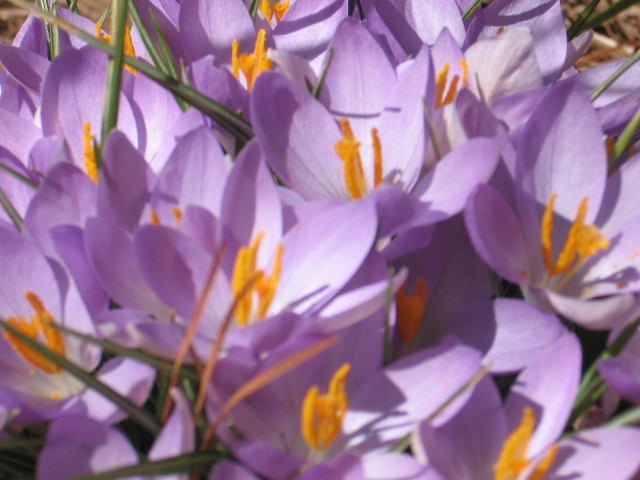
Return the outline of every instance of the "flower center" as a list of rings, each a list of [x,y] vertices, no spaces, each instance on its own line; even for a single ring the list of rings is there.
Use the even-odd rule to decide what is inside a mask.
[[[136,54],[131,35],[131,30],[129,26],[125,25],[124,44],[124,54],[135,58]],[[110,35],[102,33],[102,24],[96,22],[96,34],[97,38],[101,39],[106,43],[110,43]],[[137,69],[125,63],[125,68],[135,75],[137,74]]]
[[[265,317],[276,292],[280,278],[283,249],[282,243],[279,244],[276,253],[273,270],[271,277],[256,267],[258,250],[265,232],[260,232],[249,246],[240,248],[237,255],[232,278],[232,288],[236,305],[234,311],[237,323],[242,326],[247,326],[252,318],[257,320]]]
[[[40,337],[49,350],[63,357],[67,354],[63,338],[59,331],[51,327],[55,322],[53,317],[45,308],[40,299],[34,292],[26,291],[25,297],[35,312],[31,317],[31,321],[26,320],[23,316],[10,317],[6,320],[10,325],[14,327],[30,338],[36,340]],[[61,372],[61,367],[57,364],[53,362],[33,348],[27,345],[16,336],[5,331],[5,337],[13,347],[26,360],[47,373],[54,374]]]
[[[397,322],[401,338],[404,343],[411,343],[414,339],[423,322],[424,313],[427,305],[427,301],[428,293],[425,282],[421,277],[416,284],[416,292],[410,294],[406,294],[404,284],[399,290],[396,297],[396,302]]]
[[[337,437],[342,427],[342,420],[348,408],[348,397],[345,391],[346,378],[351,368],[350,363],[344,363],[334,374],[330,381],[328,393],[320,395],[319,386],[315,385],[309,389],[304,399],[301,414],[301,422],[302,434],[309,447],[317,451],[321,451],[329,447]]]
[[[572,276],[585,260],[594,255],[601,250],[607,250],[610,246],[610,242],[595,225],[586,225],[584,221],[588,210],[588,197],[583,198],[578,208],[576,219],[572,224],[561,252],[556,261],[552,260],[553,247],[552,242],[552,233],[554,225],[554,205],[558,193],[553,193],[550,197],[542,221],[541,233],[543,260],[545,267],[550,277],[563,274],[567,277]]]
[[[85,167],[87,174],[94,183],[98,183],[99,174],[96,156],[95,143],[95,136],[91,134],[91,123],[87,121],[83,125],[83,146]]]
[[[266,31],[262,28],[257,35],[254,51],[253,53],[247,53],[239,54],[239,43],[236,38],[232,43],[232,64],[231,69],[232,73],[236,79],[240,80],[240,71],[242,71],[246,81],[246,89],[251,92],[256,79],[264,71],[272,70],[272,63],[269,59],[265,48],[266,38]]]
[[[260,5],[260,9],[264,15],[269,24],[273,26],[272,17],[275,13],[276,21],[279,23],[283,17],[290,7],[290,0],[277,0],[274,2],[271,0],[261,0]]]
[[[344,164],[344,169],[345,183],[352,199],[358,199],[364,197],[368,190],[362,160],[360,154],[359,149],[362,144],[354,135],[349,122],[346,118],[342,117],[340,120],[341,130],[343,138],[336,143],[335,148],[336,152]],[[373,127],[371,131],[372,137],[372,143],[374,155],[374,188],[380,185],[383,181],[383,162],[380,142],[377,129]]]
[[[448,79],[450,64],[447,60],[438,74],[436,78],[436,110],[446,105],[453,102],[456,96],[460,79],[460,75],[454,75],[449,84]],[[469,87],[468,70],[468,65],[465,59],[461,57],[460,62],[460,66],[462,70],[462,83],[465,87]],[[449,86],[447,90],[447,85]]]
[[[494,480],[514,480],[518,479],[521,473],[529,469],[533,462],[526,455],[532,435],[534,431],[536,421],[534,412],[531,407],[525,407],[520,425],[508,438],[505,442],[498,461],[495,468]],[[554,461],[557,453],[558,447],[554,444],[549,448],[540,462],[522,480],[541,480],[547,473]]]

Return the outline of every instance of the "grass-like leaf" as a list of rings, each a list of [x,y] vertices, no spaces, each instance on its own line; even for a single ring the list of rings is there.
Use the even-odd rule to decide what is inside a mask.
[[[609,165],[609,175],[617,168],[618,161],[631,142],[633,137],[640,126],[640,107],[618,138],[615,144],[614,148],[609,157],[608,163]]]
[[[2,170],[9,174],[18,180],[33,188],[39,188],[39,184],[27,177],[23,175],[17,171],[2,163],[0,163],[0,170]]]
[[[7,196],[2,188],[0,188],[0,204],[5,210],[7,214],[18,231],[22,231],[24,221]]]
[[[320,73],[315,84],[312,89],[311,94],[315,97],[313,98],[319,99],[322,93],[323,88],[325,80],[333,58],[335,47],[331,47],[328,51],[323,63]]]
[[[148,364],[160,371],[169,374],[173,368],[173,363],[159,358],[149,354],[141,350],[127,348],[105,340],[98,339],[58,325],[51,325],[51,327],[69,335],[74,336],[86,342],[97,345],[107,352],[114,354],[132,358]],[[197,372],[190,368],[183,366],[179,373],[181,376],[189,378],[196,381],[200,378]]]
[[[142,60],[125,55],[124,62],[141,72],[214,120],[235,137],[244,142],[248,142],[254,135],[251,125],[244,119],[231,110],[183,83],[167,75],[153,66]],[[94,47],[99,49],[110,55],[115,55],[115,51],[112,46],[83,31],[79,28],[57,17],[34,6],[24,0],[8,0],[13,4],[70,33],[76,35]]]
[[[482,0],[476,0],[472,6],[463,14],[462,19],[464,21],[468,20],[471,16],[476,10],[477,8],[481,6]]]
[[[583,27],[596,8],[600,1],[601,0],[592,0],[588,6],[584,9],[578,17],[573,23],[567,31],[567,37],[569,41],[570,41],[583,31]]]
[[[126,467],[97,474],[75,477],[70,480],[108,480],[137,475],[165,475],[173,473],[202,472],[217,460],[220,456],[213,452],[198,452],[152,462],[143,462],[134,466]]]
[[[10,324],[4,319],[0,319],[0,326],[16,337],[25,344],[35,350],[44,357],[58,365],[69,373],[77,378],[89,387],[97,391],[110,400],[127,413],[131,419],[135,420],[138,424],[155,436],[159,433],[160,427],[149,413],[98,380],[88,373],[65,358],[53,352],[37,341],[24,334],[23,332]]]
[[[640,50],[639,50],[622,65],[600,85],[591,92],[590,97],[592,101],[596,99],[612,84],[624,73],[636,62],[640,59]]]
[[[125,32],[127,13],[127,0],[115,0],[112,18],[112,31],[110,42],[115,51],[115,55],[110,57],[107,68],[106,83],[106,92],[104,105],[101,138],[101,148],[106,142],[108,135],[116,126],[119,107],[119,102],[124,62],[124,54]],[[98,163],[98,169],[102,166]]]
[[[589,20],[584,23],[581,31],[589,30],[598,26],[622,12],[626,9],[640,2],[640,0],[620,0],[603,11],[595,15]]]

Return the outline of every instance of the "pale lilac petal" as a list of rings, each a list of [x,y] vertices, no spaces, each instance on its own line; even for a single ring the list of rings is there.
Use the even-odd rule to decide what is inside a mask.
[[[580,343],[574,334],[566,334],[551,346],[521,373],[510,391],[506,404],[510,432],[514,431],[520,424],[525,406],[533,408],[536,418],[536,429],[527,450],[530,456],[536,455],[551,445],[562,433],[571,412],[580,380],[582,359]],[[548,392],[555,392],[551,396]]]
[[[247,8],[241,0],[184,0],[180,9],[179,24],[185,54],[188,60],[194,61],[208,54],[214,54],[219,65],[230,64],[231,56],[231,45],[233,40],[238,39],[240,46],[240,52],[248,52],[254,50],[255,31],[251,17]]]
[[[449,479],[491,478],[492,470],[508,436],[507,420],[502,405],[500,394],[491,378],[485,377],[475,388],[473,393],[466,404],[451,420],[440,427],[435,428],[424,421],[412,436],[412,449],[417,458],[434,466]]]
[[[532,33],[529,29],[521,27],[514,27],[493,38],[482,40],[475,43],[465,52],[471,74],[475,77],[479,96],[486,104],[498,98],[524,90],[534,89],[543,86],[542,78],[535,54],[535,47]]]
[[[273,252],[282,236],[282,208],[274,180],[263,160],[260,147],[257,141],[252,141],[242,150],[227,180],[222,201],[221,218],[222,223],[228,232],[232,234],[237,242],[242,245],[247,245],[261,232],[265,233],[261,246],[261,251]]]
[[[148,457],[150,461],[157,461],[193,452],[195,448],[195,430],[193,417],[191,413],[191,406],[181,389],[173,388],[170,393],[174,403],[174,408],[172,413],[165,424],[149,452]],[[170,476],[162,476],[162,480],[187,480],[188,474],[176,475]]]
[[[278,312],[295,302],[294,311],[301,312],[313,307],[317,308],[334,295],[355,273],[368,254],[374,240],[377,223],[373,201],[362,200],[331,208],[295,228],[284,238],[283,245],[282,271],[278,289],[268,311]]]
[[[155,378],[155,369],[146,363],[125,357],[117,357],[107,362],[97,373],[96,377],[99,381],[106,385],[138,406],[142,406],[150,394]],[[80,395],[78,408],[87,416],[99,421],[111,424],[121,421],[128,416],[118,406],[95,390],[88,388]]]
[[[273,37],[277,48],[297,55],[308,60],[312,60],[326,50],[340,21],[347,16],[347,0],[296,0],[291,6],[284,17],[274,26]]]
[[[60,419],[52,424],[48,431],[44,449],[39,453],[36,475],[36,480],[66,480],[77,476],[98,473],[138,464],[138,455],[127,439],[121,432],[102,423],[83,416],[69,416]],[[126,477],[130,480],[141,480],[142,477]]]
[[[476,138],[465,143],[448,154],[418,183],[412,195],[429,204],[430,209],[442,212],[450,216],[460,212],[464,207],[471,193],[480,185],[488,181],[498,161],[498,143],[495,139],[481,138]]]
[[[491,301],[487,300],[474,303],[455,313],[449,321],[449,332],[455,335],[466,344],[472,345],[486,353],[483,362],[495,374],[505,374],[521,370],[531,363],[552,344],[567,332],[557,317],[521,300],[504,298]]]
[[[526,267],[528,259],[527,246],[522,228],[515,214],[500,194],[490,186],[482,186],[469,200],[465,213],[465,222],[472,242],[480,257],[496,271],[499,275],[519,284],[526,276]]]
[[[558,453],[548,475],[549,480],[560,480],[579,476],[580,479],[589,480],[598,480],[607,479],[616,480],[631,479],[640,465],[640,458],[637,454],[640,444],[640,431],[636,428],[624,427],[622,428],[600,428],[582,431],[576,435],[560,441]]]
[[[259,478],[248,470],[241,466],[228,460],[224,459],[216,463],[207,480],[259,480]]]

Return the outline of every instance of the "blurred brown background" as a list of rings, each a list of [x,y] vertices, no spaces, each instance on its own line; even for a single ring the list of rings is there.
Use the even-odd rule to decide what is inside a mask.
[[[640,3],[629,8],[615,18],[606,22],[602,27],[597,28],[592,46],[588,54],[580,60],[579,66],[584,68],[614,60],[628,58],[640,45]],[[13,37],[26,17],[25,13],[5,0],[0,0],[0,41],[4,43],[11,43]],[[110,0],[77,0],[80,12],[95,21],[101,16]],[[567,17],[567,24],[574,20],[590,1],[588,0],[562,0]],[[596,13],[605,9],[616,2],[616,0],[601,0],[597,8]],[[60,4],[64,5],[66,0],[57,0]]]

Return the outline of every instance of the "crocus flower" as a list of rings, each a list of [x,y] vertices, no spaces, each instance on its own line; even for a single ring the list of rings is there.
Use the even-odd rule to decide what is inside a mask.
[[[435,347],[382,368],[381,311],[367,319],[340,332],[340,343],[274,381],[236,406],[225,420],[233,423],[233,428],[220,427],[219,434],[230,447],[238,459],[255,472],[274,479],[287,478],[299,471],[320,463],[328,462],[346,453],[362,456],[377,456],[386,451],[394,442],[408,434],[420,420],[432,416],[435,423],[444,423],[464,402],[464,394],[437,416],[436,411],[454,397],[479,369],[479,356],[477,351],[450,338]],[[290,337],[289,341],[274,348],[266,348],[275,336],[286,335],[290,326],[281,320],[272,319],[271,330],[255,336],[248,332],[244,339],[244,347],[230,348],[228,356],[220,360],[209,389],[208,415],[212,417],[234,390],[255,375],[273,365],[285,354],[305,345],[305,336]],[[365,344],[367,355],[362,354]],[[242,434],[239,439],[233,432]]]
[[[4,295],[0,315],[7,323],[88,372],[97,368],[101,355],[100,349],[54,329],[55,324],[89,335],[96,335],[95,328],[74,286],[59,265],[47,261],[32,243],[10,230],[0,229],[3,247],[0,261]],[[103,396],[88,388],[75,377],[22,341],[15,335],[5,331],[0,344],[0,355],[3,366],[0,382],[3,391],[28,407],[20,418],[24,423],[79,412],[100,420],[113,422],[124,418],[118,408]],[[96,372],[96,377],[123,395],[138,403],[144,402],[153,382],[154,370],[146,364],[117,356]]]
[[[36,480],[63,480],[81,475],[96,474],[138,464],[139,460],[136,450],[120,431],[90,418],[78,415],[73,415],[55,421],[48,431],[44,447],[39,456],[36,476]],[[149,452],[148,461],[157,461],[193,452],[195,446],[195,433],[189,403],[182,392],[172,388],[171,394],[175,407]],[[187,474],[169,476],[163,475],[162,479],[181,480],[188,478]],[[145,479],[161,478],[146,475]],[[138,479],[143,477],[126,477]]]
[[[413,437],[413,448],[416,456],[439,470],[446,480],[478,479],[517,480],[575,478],[598,478],[629,479],[640,465],[638,457],[630,453],[640,440],[640,430],[633,428],[599,428],[581,431],[575,435],[558,440],[569,414],[578,383],[580,364],[580,347],[574,335],[566,335],[553,345],[519,376],[506,399],[504,407],[497,388],[491,379],[482,380],[465,406],[452,420],[439,428],[423,424]]]
[[[636,212],[627,208],[635,191],[627,182],[626,168],[606,181],[606,153],[601,130],[593,108],[583,90],[576,85],[565,84],[554,87],[540,104],[519,135],[515,165],[511,166],[512,190],[508,197],[516,200],[512,207],[493,187],[482,186],[469,202],[465,218],[473,244],[482,258],[505,278],[521,285],[526,297],[537,303],[589,328],[605,329],[628,322],[637,316],[639,306],[635,296],[637,289],[637,267]],[[632,162],[627,170],[634,171]]]

